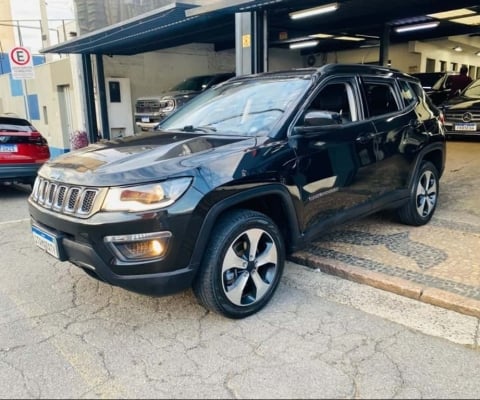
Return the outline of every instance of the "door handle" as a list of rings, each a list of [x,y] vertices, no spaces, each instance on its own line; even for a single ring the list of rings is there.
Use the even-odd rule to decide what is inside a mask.
[[[421,127],[422,126],[422,122],[418,120],[414,119],[410,121],[410,126],[415,129],[417,129]]]
[[[362,134],[356,138],[356,142],[360,143],[361,144],[365,144],[374,139],[375,135],[374,133],[369,133],[365,134]]]

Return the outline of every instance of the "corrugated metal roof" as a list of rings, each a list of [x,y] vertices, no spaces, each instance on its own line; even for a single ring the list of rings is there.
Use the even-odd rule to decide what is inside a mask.
[[[198,6],[184,3],[173,3],[169,5],[131,19],[109,26],[57,45],[42,49],[41,53],[72,53],[129,55],[136,54],[143,52],[151,45],[155,47],[155,43],[160,35],[167,35],[177,30],[188,29],[188,25],[199,19],[197,16],[186,17],[185,11]]]
[[[234,13],[239,12],[250,11],[280,3],[286,0],[264,0],[260,1],[246,0],[217,2],[215,6],[201,6],[185,3],[173,3],[169,5],[131,19],[109,26],[57,45],[42,49],[41,53],[65,53],[127,55],[131,55],[193,42],[206,42],[221,35],[226,36],[226,32],[234,40]]]

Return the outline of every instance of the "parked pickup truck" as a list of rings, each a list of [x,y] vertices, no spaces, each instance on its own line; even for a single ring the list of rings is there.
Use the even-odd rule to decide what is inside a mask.
[[[175,86],[169,91],[156,96],[141,97],[136,100],[135,109],[135,122],[137,127],[144,131],[152,129],[162,120],[184,104],[203,91],[234,76],[234,73],[220,73],[216,74],[196,76],[188,78]]]

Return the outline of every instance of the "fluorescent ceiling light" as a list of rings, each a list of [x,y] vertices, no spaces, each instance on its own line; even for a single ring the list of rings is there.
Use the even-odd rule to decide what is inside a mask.
[[[319,42],[318,40],[309,40],[311,41],[306,41],[294,43],[291,43],[289,46],[290,49],[297,49],[301,48],[312,47],[316,46]]]
[[[478,51],[474,54],[477,56],[480,56],[480,51]]]
[[[355,41],[363,41],[366,39],[364,38],[349,36],[337,36],[333,38],[338,40]]]
[[[380,38],[379,36],[371,35],[360,34],[356,34],[356,36],[361,37],[374,39],[378,39]]]
[[[454,47],[453,50],[457,52],[461,52],[463,51],[462,47],[458,46]]]
[[[436,13],[432,14],[428,14],[428,16],[433,18],[440,19],[449,19],[462,16],[468,15],[475,14],[475,12],[466,8],[462,8],[460,9],[451,10],[449,11]]]
[[[411,25],[401,26],[395,28],[395,31],[398,33],[406,32],[424,29],[434,28],[438,26],[440,22],[438,21],[433,21],[431,22],[423,23]]]
[[[480,15],[473,15],[475,16],[466,17],[455,19],[449,20],[452,22],[459,23],[472,26],[480,25]]]
[[[309,17],[326,13],[336,11],[339,7],[338,3],[332,3],[325,5],[321,6],[302,10],[289,13],[290,18],[296,20],[294,19],[299,19]]]
[[[327,38],[331,38],[334,36],[330,34],[318,33],[316,34],[309,35],[309,37],[313,37],[323,39]]]

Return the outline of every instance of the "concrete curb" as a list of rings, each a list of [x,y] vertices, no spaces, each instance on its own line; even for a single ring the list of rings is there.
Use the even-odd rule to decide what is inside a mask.
[[[364,284],[433,305],[461,313],[467,315],[480,318],[480,301],[472,299],[443,290],[426,286],[400,278],[391,276],[381,273],[353,266],[328,258],[320,257],[304,251],[299,251],[289,257],[290,261],[312,268],[317,269],[325,273],[336,276],[359,283]]]

